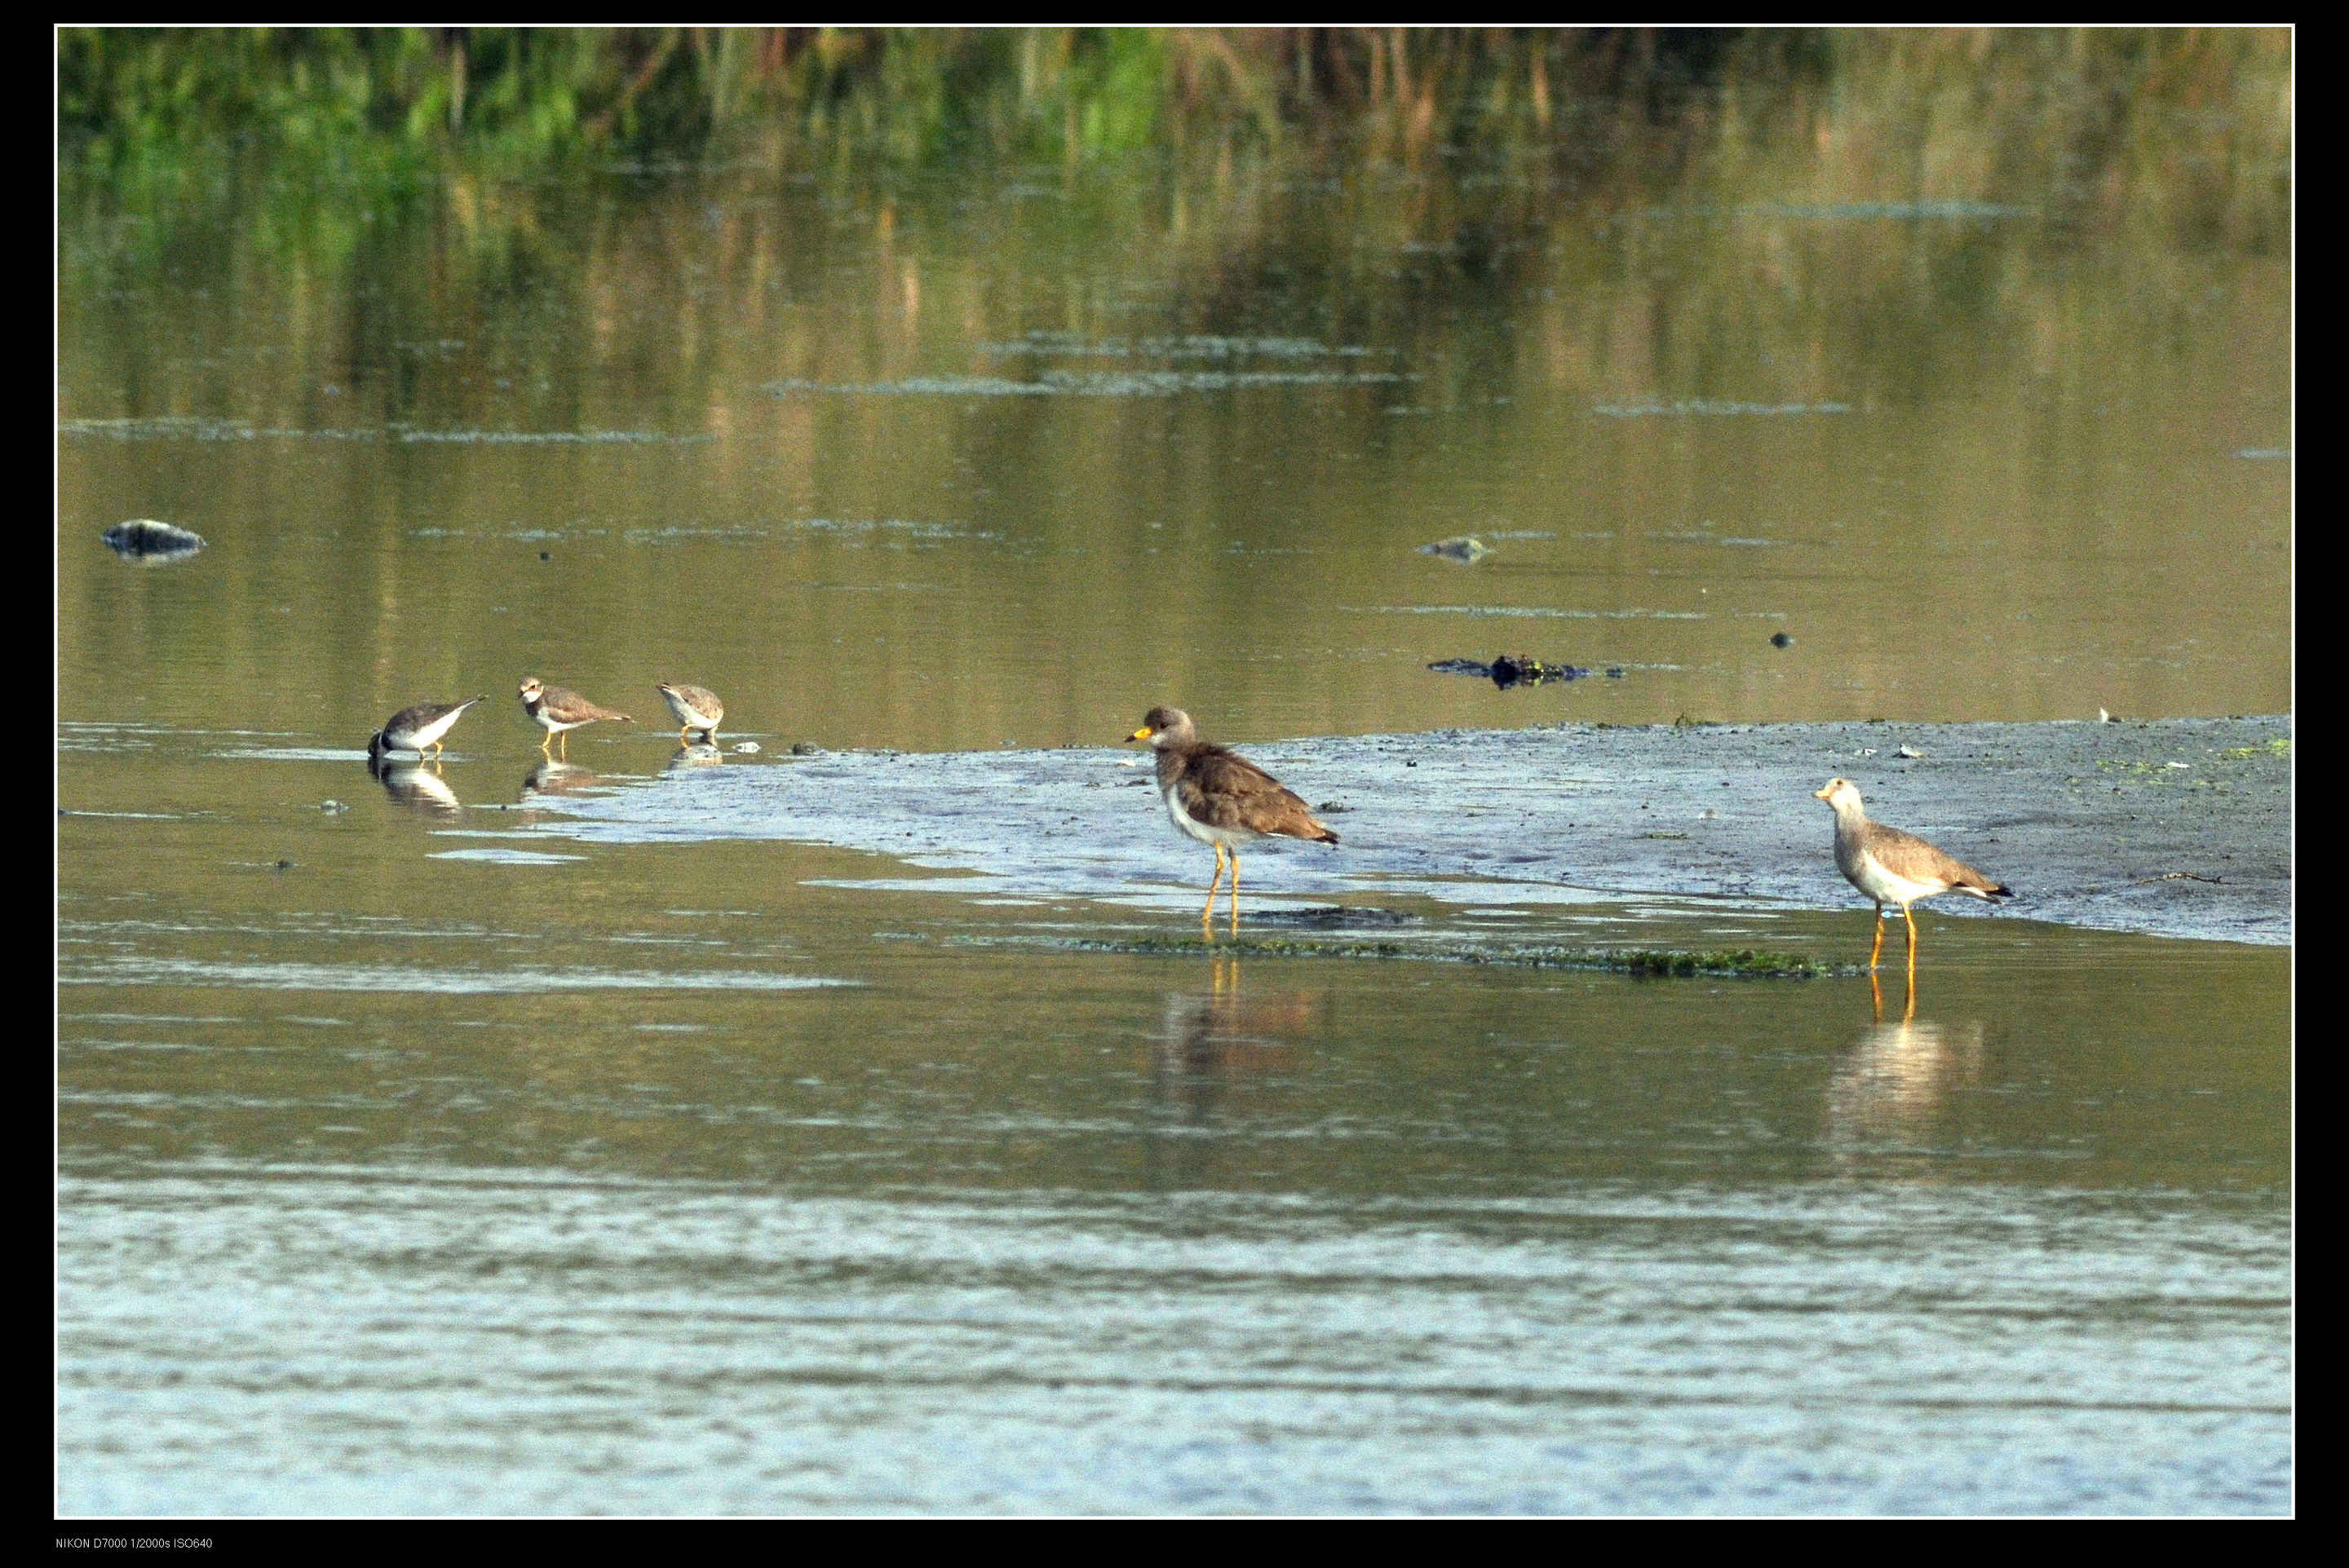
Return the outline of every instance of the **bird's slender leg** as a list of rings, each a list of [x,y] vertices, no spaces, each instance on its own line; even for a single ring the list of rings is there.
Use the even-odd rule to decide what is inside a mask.
[[[1876,975],[1871,968],[1868,975],[1871,990],[1873,1021],[1879,1024],[1882,1020],[1882,1001],[1880,990]]]
[[[1913,992],[1917,942],[1917,931],[1909,907],[1904,904],[1901,910],[1908,925],[1908,966],[1909,983]]]
[[[1880,952],[1882,934],[1882,906],[1880,901],[1877,905],[1875,943],[1872,948],[1868,967],[1872,975],[1877,965]]]
[[[556,738],[560,744],[561,756],[567,760],[567,730],[558,733]]]
[[[1216,867],[1202,915],[1203,928],[1210,925],[1214,895],[1223,877],[1225,851],[1223,845],[1216,843],[1213,845],[1216,852]]]
[[[542,751],[552,758],[552,752],[551,748],[555,737],[554,732],[549,731],[543,737],[542,742]]]
[[[1906,994],[1904,1013],[1901,1020],[1903,1024],[1913,1022],[1916,1007],[1916,995],[1913,969],[1909,977]]]
[[[1231,934],[1236,937],[1237,934],[1237,873],[1238,857],[1236,849],[1230,851],[1229,912]]]

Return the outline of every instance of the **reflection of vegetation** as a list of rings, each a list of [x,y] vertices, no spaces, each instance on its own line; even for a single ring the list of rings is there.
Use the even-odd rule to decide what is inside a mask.
[[[839,387],[1091,374],[1100,355],[972,358],[968,341],[1124,346],[1135,301],[1160,332],[1226,334],[1271,322],[1330,344],[1378,344],[1416,405],[1439,407],[1573,386],[1606,412],[1693,418],[1920,404],[2021,365],[2047,386],[2139,340],[2112,341],[2116,297],[2185,333],[2216,297],[2196,253],[2287,254],[2292,37],[2287,31],[1713,31],[1444,29],[65,30],[59,36],[61,313],[116,387],[90,411],[119,416],[244,408],[360,378],[384,395],[376,418],[463,423],[498,377],[532,389],[531,428],[574,431],[594,422],[579,399],[624,363],[641,389],[667,376],[680,432],[698,429],[714,386]],[[300,304],[320,358],[231,373],[132,340],[129,302],[202,279],[241,311]],[[1415,353],[1464,330],[1473,352]],[[2062,258],[2112,239],[2094,270]]]
[[[464,143],[475,150],[542,157],[595,146],[678,151],[746,127],[916,160],[963,149],[1000,156],[1089,156],[1133,150],[1203,128],[1249,127],[1269,140],[1307,121],[1370,114],[1392,118],[1412,144],[1516,119],[1544,126],[1565,97],[1603,88],[1610,99],[1632,78],[1652,92],[1731,66],[1782,67],[1827,57],[1817,36],[1795,34],[1457,29],[629,29],[67,30],[60,37],[61,118],[102,160],[168,139],[253,134],[285,143],[342,136],[382,137],[413,149]]]
[[[540,162],[590,150],[677,156],[747,135],[775,148],[925,164],[955,155],[1076,160],[1161,148],[1342,137],[1363,157],[1443,155],[1464,142],[1515,143],[1567,160],[1588,154],[1598,121],[1628,105],[1733,156],[1767,149],[1747,139],[1755,108],[1798,86],[1817,106],[1808,118],[1861,132],[1824,151],[1833,160],[1901,163],[1926,137],[1945,150],[1944,195],[1982,189],[2012,157],[2067,159],[2085,176],[2130,148],[2149,155],[2220,120],[2229,151],[2205,172],[2213,184],[2278,185],[2290,113],[2291,36],[2283,30],[1808,32],[1618,29],[407,29],[64,30],[59,40],[59,105],[65,137],[94,174],[132,175],[141,161],[223,137],[337,167],[345,178],[412,178],[426,156],[453,149],[497,160]]]
[[[505,254],[533,221],[528,202],[480,183],[533,178],[585,160],[781,171],[863,183],[969,165],[1164,166],[1176,228],[1209,217],[1245,234],[1281,226],[1297,191],[1347,181],[1348,226],[1366,242],[1410,244],[1468,273],[1506,269],[1570,210],[1601,207],[1633,223],[1662,196],[1781,203],[1798,221],[1856,221],[2032,211],[2092,225],[2281,254],[2287,228],[2292,40],[2283,29],[2116,31],[1493,29],[72,29],[58,34],[58,102],[67,201],[97,200],[150,227],[115,239],[164,254],[239,208],[242,242],[264,253],[335,265],[371,242],[366,227],[441,201],[481,250]]]

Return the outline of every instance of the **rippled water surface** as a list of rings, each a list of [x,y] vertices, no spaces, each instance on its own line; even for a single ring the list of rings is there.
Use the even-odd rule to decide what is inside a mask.
[[[2290,1505],[2285,952],[1930,916],[1916,1016],[1859,980],[1675,981],[1429,962],[1119,955],[1066,944],[1195,933],[1195,888],[1143,901],[957,896],[958,879],[817,846],[656,837],[614,842],[543,807],[419,811],[347,760],[254,761],[202,737],[148,734],[136,751],[67,754],[70,794],[134,779],[146,811],[65,818],[60,1003],[60,1509],[77,1512],[1497,1511],[2272,1511]],[[1539,897],[1499,888],[1384,901],[1413,940],[1767,945],[1852,960],[1867,920],[1720,902]],[[446,771],[476,801],[504,768],[475,761]],[[1275,857],[1250,929],[1278,932]],[[528,849],[473,857],[483,829]],[[136,844],[137,883],[99,869]]]

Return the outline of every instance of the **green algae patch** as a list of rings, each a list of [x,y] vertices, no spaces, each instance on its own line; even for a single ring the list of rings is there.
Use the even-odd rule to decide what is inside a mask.
[[[1134,939],[965,936],[949,940],[968,945],[1015,945],[1072,952],[1100,952],[1150,956],[1324,958],[1413,961],[1547,968],[1573,968],[1652,976],[1774,979],[1807,979],[1856,971],[1852,965],[1827,965],[1798,954],[1754,949],[1696,951],[1664,949],[1615,949],[1537,945],[1483,947],[1434,946],[1384,940],[1355,940],[1290,937],[1205,939],[1151,937]]]

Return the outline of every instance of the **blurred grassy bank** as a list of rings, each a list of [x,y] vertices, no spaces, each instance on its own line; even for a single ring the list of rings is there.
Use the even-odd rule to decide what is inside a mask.
[[[282,178],[311,173],[368,199],[397,199],[431,182],[448,156],[516,176],[579,159],[746,160],[806,171],[836,165],[920,170],[973,159],[1073,164],[1151,154],[1211,169],[1268,157],[1333,170],[1473,157],[1574,176],[1622,161],[1740,166],[1800,150],[1841,197],[1994,201],[2017,183],[2122,205],[2158,186],[2166,219],[2210,239],[2257,249],[2282,243],[2293,36],[2285,29],[113,29],[67,28],[57,33],[60,156],[78,177],[162,197],[222,176],[223,145],[270,162]]]

